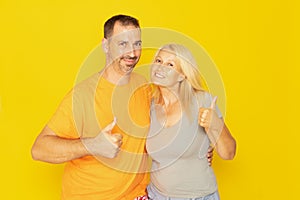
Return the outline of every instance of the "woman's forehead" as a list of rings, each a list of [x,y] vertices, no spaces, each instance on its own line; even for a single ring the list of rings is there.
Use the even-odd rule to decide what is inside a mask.
[[[157,54],[157,56],[163,57],[163,58],[171,60],[175,60],[175,59],[177,60],[178,59],[175,53],[175,52],[165,49],[161,49]]]

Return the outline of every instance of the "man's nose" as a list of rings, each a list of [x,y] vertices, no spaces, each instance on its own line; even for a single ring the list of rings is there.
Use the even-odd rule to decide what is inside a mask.
[[[135,50],[133,43],[132,45],[128,45],[126,49],[126,53],[130,55],[131,56],[135,56],[135,54],[136,48]]]

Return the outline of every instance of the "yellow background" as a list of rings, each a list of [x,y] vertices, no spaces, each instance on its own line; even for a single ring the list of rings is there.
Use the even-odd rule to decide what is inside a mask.
[[[52,114],[67,91],[73,86],[80,66],[91,50],[99,44],[103,35],[102,27],[105,20],[115,14],[122,13],[136,16],[140,21],[142,27],[161,27],[175,30],[190,36],[204,47],[217,65],[226,89],[226,122],[237,141],[238,146],[236,158],[232,161],[221,161],[216,155],[213,164],[217,177],[222,200],[298,199],[300,186],[299,159],[299,94],[299,35],[299,3],[295,0],[280,1],[276,0],[219,1],[187,0],[181,1],[167,0],[127,1],[123,0],[98,1],[84,1],[74,0],[60,1],[56,0],[32,1],[0,0],[0,118],[1,148],[1,199],[27,199],[50,200],[59,199],[63,165],[55,165],[33,161],[30,154],[30,150],[35,138]]]

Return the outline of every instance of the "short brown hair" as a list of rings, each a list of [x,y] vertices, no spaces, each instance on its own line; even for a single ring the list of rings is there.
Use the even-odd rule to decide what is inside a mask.
[[[140,26],[138,20],[135,18],[130,16],[119,14],[121,15],[116,15],[107,20],[104,25],[104,38],[106,38],[106,39],[112,35],[113,30],[114,26],[117,21],[121,23],[124,26],[132,25],[138,28],[140,28]]]

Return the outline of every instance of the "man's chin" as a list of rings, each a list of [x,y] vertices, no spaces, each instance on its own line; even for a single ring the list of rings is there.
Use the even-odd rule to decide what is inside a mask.
[[[127,65],[123,65],[122,68],[121,68],[124,73],[128,73],[132,72],[136,64],[135,62],[135,64]]]
[[[125,67],[127,68],[123,69],[124,74],[129,74],[133,71],[134,67]]]

